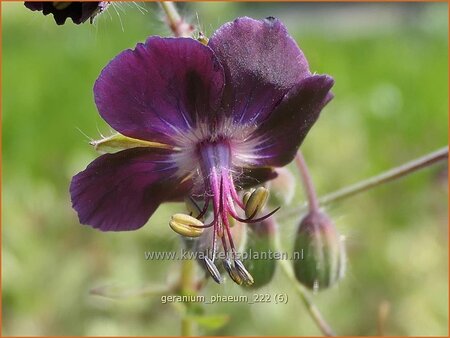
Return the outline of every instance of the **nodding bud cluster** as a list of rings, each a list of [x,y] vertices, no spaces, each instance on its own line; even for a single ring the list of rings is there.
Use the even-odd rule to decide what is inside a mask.
[[[330,218],[322,212],[316,211],[312,211],[302,219],[296,236],[294,250],[300,258],[294,261],[294,269],[297,280],[307,287],[316,291],[327,288],[332,286],[342,278],[345,272],[345,249],[343,241]]]
[[[275,252],[275,238],[277,229],[277,225],[273,216],[258,223],[250,224],[248,227],[248,233],[246,249],[249,254],[248,258],[245,262],[249,272],[253,275],[255,281],[252,286],[254,288],[259,288],[269,283],[272,279],[275,273],[276,267],[276,261],[274,257],[271,257],[271,253]]]

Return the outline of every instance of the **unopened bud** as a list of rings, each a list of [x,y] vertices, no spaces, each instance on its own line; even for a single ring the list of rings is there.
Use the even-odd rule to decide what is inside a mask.
[[[174,214],[171,218],[169,225],[175,232],[183,236],[190,237],[197,237],[201,236],[204,230],[203,228],[198,228],[204,225],[201,221],[189,215],[183,214]]]
[[[252,287],[257,288],[261,287],[269,283],[272,279],[275,273],[276,267],[276,260],[272,257],[270,255],[275,252],[275,234],[277,227],[273,216],[260,222],[248,225],[248,233],[246,251],[250,253],[249,258],[245,260],[248,272],[253,276],[254,282]]]
[[[269,203],[276,206],[283,205],[288,205],[291,203],[295,193],[296,184],[296,180],[294,176],[289,169],[284,167],[275,169],[277,175],[274,179],[267,182],[266,185],[268,189],[270,189],[271,195],[270,193]]]
[[[294,269],[297,280],[305,286],[314,290],[318,290],[330,287],[340,280],[343,276],[345,271],[345,249],[344,244],[332,221],[328,216],[321,212],[310,212],[301,222],[296,237],[294,249]]]
[[[269,191],[264,187],[259,187],[253,192],[252,192],[247,201],[247,203],[245,203],[245,213],[247,217],[253,217],[259,213],[265,205],[267,201],[269,195]]]

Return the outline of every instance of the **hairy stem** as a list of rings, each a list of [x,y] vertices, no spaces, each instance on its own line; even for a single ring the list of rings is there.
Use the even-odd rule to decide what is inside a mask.
[[[306,196],[307,196],[310,213],[311,212],[317,211],[319,208],[319,203],[311,177],[308,168],[301,151],[298,151],[295,158],[295,162],[299,171],[303,184]]]
[[[335,334],[330,326],[324,318],[319,310],[312,300],[310,295],[308,291],[299,283],[295,277],[294,272],[292,267],[287,260],[281,260],[278,262],[283,272],[290,281],[293,286],[294,286],[295,290],[301,299],[306,309],[322,333],[326,336],[335,336]],[[281,244],[280,234],[276,231],[275,238],[275,246],[278,252],[283,252]]]
[[[296,280],[292,270],[287,260],[280,260],[279,263],[284,274],[288,277],[295,289],[295,290],[300,297],[310,315],[322,333],[326,336],[335,336],[335,334],[330,326],[323,317],[320,311],[317,307],[313,302],[307,290]]]
[[[396,179],[410,174],[416,171],[448,158],[448,145],[436,151],[385,172],[379,175],[367,179],[334,192],[326,195],[320,198],[319,201],[321,205],[326,205],[365,191],[382,184],[392,181]]]
[[[448,159],[448,145],[440,149],[409,162],[375,176],[348,186],[318,198],[319,205],[324,206],[332,203],[333,202],[339,201],[371,189],[377,186],[390,182],[413,173],[419,170]],[[301,206],[301,207],[293,209],[286,213],[279,216],[280,220],[298,215],[304,210],[305,206]]]
[[[191,37],[193,30],[193,26],[188,23],[184,20],[182,18],[179,14],[174,3],[171,1],[164,1],[159,3],[165,13],[167,26],[168,25],[175,37]]]

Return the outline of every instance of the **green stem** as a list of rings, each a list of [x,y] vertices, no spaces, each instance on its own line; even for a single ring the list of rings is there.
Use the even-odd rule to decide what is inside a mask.
[[[344,199],[371,189],[377,186],[390,182],[394,180],[413,173],[419,170],[448,159],[448,146],[444,147],[426,155],[375,176],[338,190],[321,197],[318,200],[320,206],[324,206]],[[304,210],[305,206],[304,206],[291,210],[283,215],[279,215],[279,219],[284,219],[299,215]]]
[[[335,336],[335,334],[329,325],[325,320],[322,315],[320,311],[317,307],[313,302],[307,290],[296,280],[292,270],[287,260],[280,260],[279,265],[281,266],[282,270],[292,283],[295,288],[295,290],[300,297],[310,315],[318,327],[325,336]]]
[[[195,292],[194,286],[195,280],[195,261],[190,259],[186,259],[182,261],[182,263],[180,280],[181,292],[183,295],[192,294]],[[181,336],[193,336],[195,329],[195,324],[190,318],[188,308],[187,308],[181,323]]]
[[[322,333],[326,336],[335,336],[335,334],[330,326],[326,321],[317,307],[313,302],[310,296],[308,291],[299,283],[295,277],[292,267],[287,260],[278,261],[279,265],[286,276],[294,287],[296,292],[300,297],[306,309]],[[278,231],[275,236],[275,246],[279,252],[284,252],[280,249],[282,249],[280,236],[279,237]]]
[[[193,30],[193,26],[184,21],[182,17],[179,14],[175,5],[172,1],[159,2],[166,16],[166,22],[175,37],[191,37]],[[180,280],[180,290],[183,295],[191,294],[195,293],[195,289],[194,285],[195,281],[195,261],[188,259],[182,261]],[[195,323],[191,320],[189,312],[189,303],[181,321],[181,336],[193,336],[196,330]]]
[[[194,323],[188,318],[186,317],[182,319],[181,324],[181,336],[193,336],[194,327]]]
[[[448,159],[448,145],[436,151],[385,172],[379,175],[367,179],[334,192],[326,195],[320,198],[319,201],[321,205],[326,205],[349,197],[365,191],[382,184],[387,183],[396,179],[410,174],[421,169],[429,166],[440,161]]]

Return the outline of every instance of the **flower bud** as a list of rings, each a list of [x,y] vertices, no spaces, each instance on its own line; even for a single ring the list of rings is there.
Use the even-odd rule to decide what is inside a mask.
[[[183,214],[174,214],[171,218],[169,225],[174,231],[183,236],[190,237],[197,237],[201,236],[204,230],[203,228],[197,228],[205,225],[201,221],[189,215]]]
[[[277,174],[275,178],[271,180],[266,183],[267,188],[270,190],[271,194],[270,193],[269,203],[276,206],[283,205],[289,205],[292,201],[295,193],[296,185],[296,180],[293,174],[288,168],[283,167],[281,168],[276,168],[275,170]]]
[[[333,223],[327,215],[321,212],[311,212],[302,219],[297,234],[294,247],[294,269],[297,280],[305,286],[314,290],[318,290],[330,287],[343,277],[345,270],[345,248],[342,240]]]
[[[249,224],[248,229],[247,245],[246,250],[249,257],[245,261],[245,263],[249,272],[253,277],[254,281],[252,287],[257,288],[261,287],[269,283],[272,279],[275,273],[276,267],[276,260],[270,255],[275,252],[275,234],[277,227],[273,217],[273,216],[258,223]]]
[[[248,198],[246,203],[245,204],[245,213],[248,218],[253,217],[257,215],[262,209],[265,205],[267,201],[269,195],[269,191],[264,187],[260,187],[251,193],[251,194]],[[244,198],[246,197],[244,194]]]

